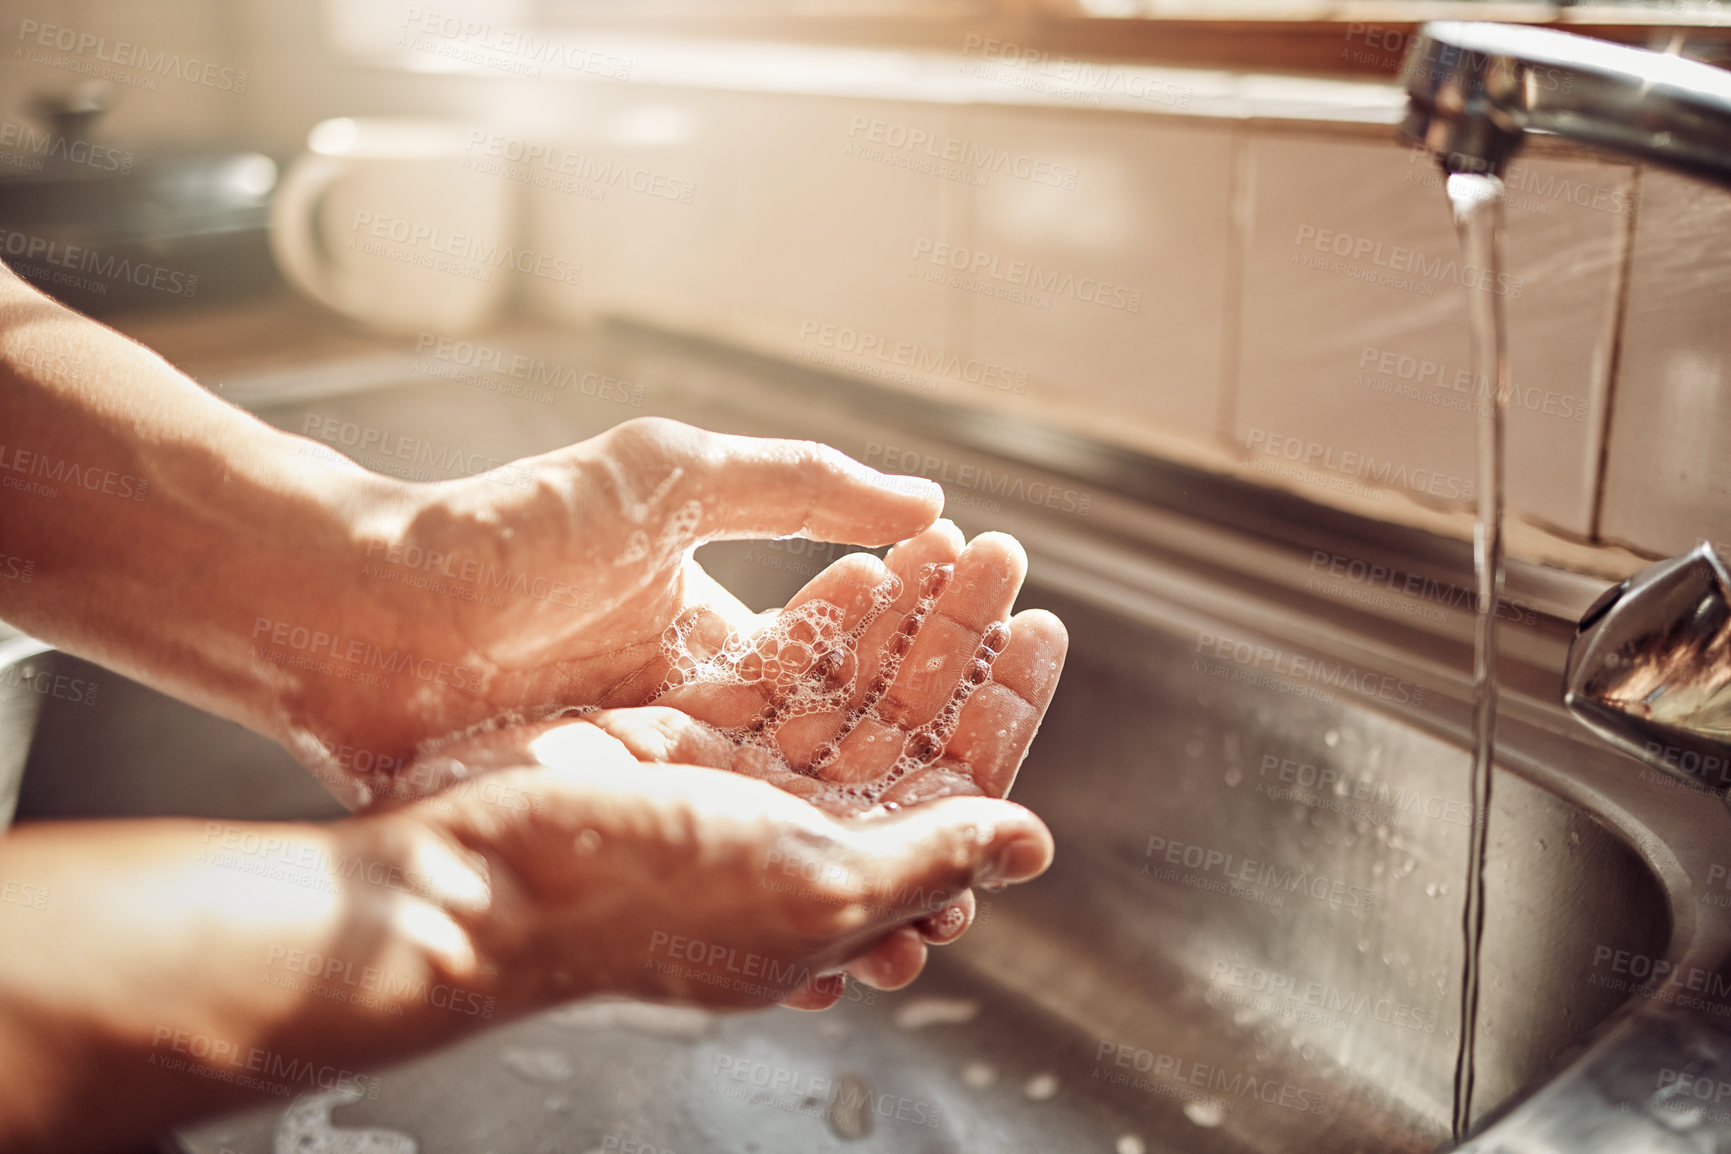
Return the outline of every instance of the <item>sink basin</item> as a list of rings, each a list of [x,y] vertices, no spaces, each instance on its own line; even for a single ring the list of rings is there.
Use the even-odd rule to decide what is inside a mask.
[[[1456,1049],[1466,756],[1462,750],[1352,702],[1283,700],[1279,692],[1193,673],[1193,632],[1141,625],[1036,585],[1027,598],[1060,611],[1074,632],[1073,659],[1016,795],[1050,820],[1061,850],[1056,869],[1039,883],[986,898],[982,922],[907,992],[854,991],[835,1013],[725,1017],[568,1011],[510,1025],[383,1075],[379,1097],[337,1109],[338,1125],[390,1129],[413,1137],[423,1152],[602,1148],[609,1135],[675,1151],[1111,1150],[1127,1134],[1154,1150],[1431,1150],[1445,1137]],[[1666,891],[1639,855],[1589,813],[1511,772],[1494,783],[1492,875],[1478,1074],[1483,1100],[1498,1102],[1546,1070],[1626,998],[1590,982],[1596,950],[1665,957],[1672,932]],[[19,820],[140,813],[320,818],[339,812],[315,783],[269,742],[74,658],[49,654],[25,659],[32,671],[101,685],[94,705],[41,696],[19,805]],[[182,1135],[195,1154],[269,1152],[281,1108]],[[851,1074],[878,1115],[863,1138],[838,1137],[822,1102]],[[898,1014],[968,1016],[909,1031]]]
[[[511,1023],[378,1075],[365,1094],[293,1086],[269,1104],[164,1138],[185,1154],[272,1154],[311,1150],[726,1152],[923,1151],[1430,1151],[1447,1144],[1457,1051],[1468,830],[1464,613],[1437,627],[1370,619],[1350,597],[1300,592],[1277,575],[1267,537],[1215,550],[1227,527],[1147,526],[1151,504],[1070,472],[1095,497],[1088,518],[1019,506],[955,509],[965,529],[1006,526],[1025,540],[1033,565],[1022,603],[1059,612],[1074,638],[1064,682],[1014,793],[1051,823],[1060,851],[1054,870],[1035,884],[984,897],[980,923],[906,992],[853,991],[833,1012],[723,1016],[622,1003],[579,1005]],[[1560,626],[1544,622],[1510,638],[1501,761],[1493,785],[1474,1115],[1494,1130],[1616,1060],[1622,1081],[1599,1079],[1610,1111],[1661,1118],[1680,1144],[1606,1149],[1724,1149],[1731,1129],[1706,1109],[1685,1117],[1676,1094],[1723,1062],[1660,976],[1712,971],[1729,952],[1722,906],[1700,901],[1731,827],[1727,811],[1584,741],[1554,701]],[[101,684],[93,704],[34,691],[41,678],[0,677],[0,750],[28,745],[18,820],[139,813],[322,819],[341,810],[269,742],[64,654],[19,652],[13,664]],[[907,433],[881,405],[863,415],[844,386],[800,380],[807,402],[793,410],[760,380],[747,388],[712,356],[635,338],[582,353],[649,384],[650,409],[734,431],[821,436],[861,456],[862,437],[929,444],[942,430]],[[522,416],[460,383],[424,382],[300,400],[276,391],[255,407],[289,429],[333,416],[432,440],[461,427],[478,451],[513,456],[577,438],[633,413],[592,401]],[[707,545],[704,562],[750,604],[775,605],[838,552],[797,541]],[[1662,1026],[1679,1050],[1634,1047]],[[1310,546],[1342,530],[1310,526]]]

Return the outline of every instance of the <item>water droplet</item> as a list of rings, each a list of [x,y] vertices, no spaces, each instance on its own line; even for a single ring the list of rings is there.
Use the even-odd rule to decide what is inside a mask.
[[[988,1063],[976,1061],[965,1064],[961,1072],[961,1081],[968,1087],[974,1089],[986,1089],[996,1084],[999,1076],[997,1069]]]
[[[1146,1154],[1146,1146],[1144,1142],[1137,1134],[1125,1134],[1119,1137],[1115,1145],[1115,1154]]]
[[[1024,1095],[1032,1101],[1045,1101],[1055,1097],[1059,1088],[1059,1081],[1056,1075],[1048,1072],[1042,1072],[1031,1077],[1023,1088]]]
[[[1232,766],[1225,771],[1224,780],[1229,787],[1237,787],[1243,780],[1243,773],[1238,767]]]
[[[838,1079],[825,1116],[833,1132],[843,1139],[857,1140],[870,1134],[872,1119],[870,1104],[874,1099],[869,1083],[859,1074],[850,1072],[841,1075]]]
[[[524,1078],[534,1081],[550,1083],[564,1081],[572,1077],[574,1071],[567,1057],[558,1050],[546,1048],[508,1047],[500,1052],[499,1057],[505,1066]]]
[[[932,997],[916,997],[900,1005],[893,1014],[892,1020],[899,1029],[910,1031],[936,1025],[964,1024],[973,1021],[980,1012],[980,1002],[972,999]]]
[[[1324,742],[1326,746],[1332,749],[1338,747],[1341,741],[1341,735],[1337,729],[1328,729],[1324,735]]]
[[[1223,1124],[1225,1116],[1225,1104],[1217,1099],[1205,1099],[1186,1102],[1182,1110],[1187,1118],[1197,1126],[1207,1128],[1217,1128]]]

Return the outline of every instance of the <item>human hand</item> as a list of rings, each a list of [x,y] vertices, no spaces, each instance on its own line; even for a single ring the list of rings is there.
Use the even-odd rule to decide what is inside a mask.
[[[900,807],[945,796],[1006,796],[1057,685],[1067,641],[1062,624],[1048,612],[1029,611],[1007,620],[1026,570],[1025,556],[1012,537],[986,533],[964,547],[960,531],[946,520],[894,548],[883,561],[867,553],[846,557],[815,578],[785,609],[750,620],[744,633],[710,606],[692,606],[669,629],[663,645],[670,687],[652,698],[660,708],[603,712],[589,716],[643,761],[705,766],[758,777],[839,816]],[[976,904],[970,891],[944,909],[931,911],[916,925],[928,942],[951,942],[971,925]],[[423,758],[411,776],[427,788],[475,770],[461,759]],[[506,766],[517,756],[515,735],[505,733]],[[467,747],[499,766],[484,744]]]
[[[662,713],[652,731],[640,724],[616,733],[640,758],[721,766],[762,778],[835,813],[860,813],[883,805],[891,809],[952,794],[1006,797],[1058,683],[1068,639],[1061,621],[1042,609],[1009,616],[1026,574],[1026,557],[1013,537],[989,532],[966,544],[954,524],[942,521],[892,549],[883,561],[867,553],[846,556],[813,579],[795,598],[742,634],[710,610],[690,610],[668,633],[669,685],[653,702],[679,712]]]
[[[630,751],[662,731],[698,742],[700,731],[662,728],[677,716],[669,709],[612,711],[587,720],[548,721],[498,730],[448,745],[435,756],[446,779],[462,779],[430,797],[368,820],[411,825],[461,849],[460,856],[479,862],[490,894],[466,927],[477,961],[506,1013],[604,993],[738,1009],[780,1002],[802,1008],[824,1008],[842,996],[844,968],[875,985],[891,989],[912,980],[924,962],[925,944],[910,923],[950,905],[973,885],[1024,882],[1044,871],[1052,855],[1051,835],[1035,816],[1013,803],[984,797],[953,797],[867,818],[837,819],[783,790],[744,775],[695,766],[645,763]]]
[[[403,511],[373,514],[359,534],[358,580],[319,614],[317,629],[330,637],[361,638],[392,661],[437,674],[361,689],[353,682],[281,662],[274,668],[289,745],[329,783],[358,804],[425,793],[426,785],[400,773],[426,742],[486,722],[533,720],[569,707],[631,707],[659,694],[671,666],[661,641],[669,625],[695,614],[746,636],[756,630],[754,615],[705,573],[690,555],[705,540],[795,536],[879,546],[912,536],[930,524],[942,508],[942,490],[927,480],[885,477],[819,444],[716,435],[672,421],[641,418],[577,445],[464,480],[407,487]]]
[[[753,633],[740,635],[714,615],[695,610],[671,629],[672,686],[655,700],[665,708],[592,716],[642,760],[704,765],[759,777],[838,815],[897,808],[946,796],[1006,796],[1055,691],[1068,643],[1059,619],[1039,609],[1009,616],[1026,572],[1025,555],[1012,537],[986,533],[965,546],[955,525],[943,521],[891,550],[883,562],[868,554],[851,555],[831,566]],[[915,923],[926,942],[948,943],[966,932],[976,913],[975,895],[970,891]]]

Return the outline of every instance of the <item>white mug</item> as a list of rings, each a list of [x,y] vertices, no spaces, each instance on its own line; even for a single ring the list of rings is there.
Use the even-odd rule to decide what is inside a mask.
[[[455,335],[478,328],[497,313],[511,284],[515,194],[512,182],[469,168],[472,127],[447,121],[343,118],[320,123],[309,135],[309,150],[290,166],[273,200],[271,242],[276,260],[289,282],[311,298],[367,327],[390,333],[438,332]]]

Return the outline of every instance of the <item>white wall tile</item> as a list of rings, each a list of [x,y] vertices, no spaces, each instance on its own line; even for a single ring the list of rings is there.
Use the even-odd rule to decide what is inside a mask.
[[[583,283],[575,294],[558,286],[530,285],[530,308],[545,319],[581,322],[600,314],[618,314],[676,329],[711,332],[724,331],[731,311],[729,278],[734,264],[730,211],[736,191],[731,170],[740,108],[728,101],[669,90],[619,89],[596,85],[574,90],[579,100],[562,106],[563,128],[549,126],[536,137],[554,150],[556,169],[544,172],[548,181],[530,192],[528,226],[531,246],[574,252],[585,264]]]
[[[1722,189],[1649,169],[1640,176],[1641,197],[1607,458],[1601,536],[1642,550],[1669,555],[1682,552],[1702,539],[1731,542],[1731,337],[1731,198]]]
[[[1465,295],[1481,275],[1461,260],[1447,204],[1432,162],[1398,145],[1270,134],[1250,142],[1250,216],[1243,253],[1243,296],[1233,439],[1240,445],[1286,437],[1323,466],[1318,476],[1344,488],[1362,482],[1366,471],[1392,467],[1395,486],[1410,497],[1441,505],[1473,492],[1475,381],[1470,367]],[[1631,170],[1614,164],[1533,157],[1511,169],[1507,284],[1513,386],[1507,456],[1510,511],[1578,535],[1590,533],[1620,256],[1626,239]]]
[[[919,237],[948,237],[949,194],[937,177],[848,153],[858,123],[893,122],[941,135],[946,112],[878,102],[794,99],[774,95],[643,90],[596,95],[576,118],[583,127],[550,136],[566,147],[664,179],[665,187],[692,188],[689,200],[610,188],[603,201],[538,189],[532,197],[530,228],[538,244],[559,236],[580,246],[586,261],[586,290],[560,305],[537,287],[532,300],[539,314],[578,320],[600,313],[614,313],[744,344],[774,354],[834,363],[900,387],[897,345],[938,355],[956,346],[948,292],[908,277],[908,254]],[[868,336],[879,343],[870,354],[859,355],[859,341]]]
[[[895,383],[894,349],[901,345],[940,354],[956,345],[950,293],[909,276],[909,255],[922,239],[953,240],[962,191],[938,176],[902,166],[915,151],[872,142],[879,124],[885,136],[918,133],[941,140],[952,134],[949,108],[863,100],[794,98],[754,95],[735,97],[739,110],[732,130],[731,195],[724,220],[729,232],[730,325],[740,339],[769,351],[820,358],[836,354],[887,383]],[[852,333],[892,350],[888,361],[854,351]]]
[[[1212,438],[1220,408],[1227,296],[1232,140],[1230,128],[1176,127],[1145,118],[1031,110],[980,110],[968,118],[960,135],[979,160],[983,183],[974,189],[974,224],[964,269],[950,269],[962,281],[950,290],[968,308],[974,355],[1028,376],[1030,395],[1046,408],[1118,439],[1137,442],[1139,430]]]

